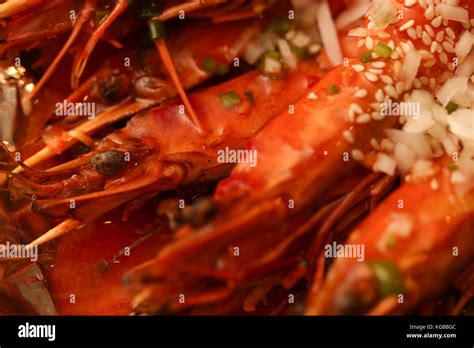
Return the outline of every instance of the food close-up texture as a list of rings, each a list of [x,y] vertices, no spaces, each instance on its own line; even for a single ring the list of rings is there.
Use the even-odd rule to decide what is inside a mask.
[[[0,0],[0,315],[474,315],[474,0]]]

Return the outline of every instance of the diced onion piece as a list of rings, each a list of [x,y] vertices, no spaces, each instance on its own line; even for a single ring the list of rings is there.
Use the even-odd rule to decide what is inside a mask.
[[[474,110],[470,109],[459,109],[451,114],[448,118],[448,123],[450,127],[452,133],[453,133],[459,137],[465,138],[474,141]]]
[[[321,37],[322,42],[328,56],[330,63],[334,66],[341,64],[343,57],[338,34],[327,0],[324,0],[320,2],[316,12],[316,18]]]
[[[281,51],[282,59],[283,63],[287,65],[290,69],[295,70],[297,66],[297,59],[296,55],[292,52],[290,47],[287,41],[279,38],[277,42],[280,53]]]
[[[459,76],[458,77],[454,77],[448,80],[441,88],[436,94],[436,96],[443,106],[445,108],[452,99],[455,95],[460,94],[464,94],[467,92],[468,82],[468,77]]]
[[[358,28],[356,28],[349,31],[348,36],[355,37],[364,37],[369,35],[370,33],[366,28],[360,27]]]
[[[467,56],[459,67],[457,68],[456,73],[457,76],[461,76],[469,78],[474,74],[474,50],[472,53]]]
[[[258,60],[262,54],[274,48],[273,41],[275,38],[275,36],[268,33],[264,33],[258,37],[256,41],[248,45],[245,51],[244,58],[249,64],[254,65]]]
[[[264,66],[264,72],[267,74],[277,74],[281,73],[281,71],[282,67],[280,62],[274,59],[267,57],[265,57]]]
[[[370,5],[370,1],[366,0],[359,0],[352,5],[338,16],[336,20],[336,28],[340,30],[341,29],[346,28],[350,24],[364,17],[368,10]]]
[[[384,233],[397,235],[403,237],[407,237],[411,234],[413,227],[413,220],[412,216],[406,213],[393,213],[391,217],[391,221],[387,227]]]
[[[463,62],[464,60],[470,52],[472,47],[474,43],[474,37],[470,32],[466,30],[461,36],[458,42],[455,47],[455,52],[460,62]]]
[[[421,63],[422,57],[420,53],[411,45],[405,55],[404,60],[401,71],[401,77],[405,84],[406,85],[411,84],[417,75]]]
[[[469,23],[469,14],[468,10],[462,7],[458,6],[451,5],[444,3],[440,3],[436,5],[436,12],[438,13],[445,19],[451,20],[464,23]]]
[[[386,174],[392,176],[395,174],[396,167],[396,163],[394,159],[393,159],[389,156],[383,153],[378,153],[376,159],[375,163],[374,163],[372,168],[374,172],[381,172]]]
[[[431,159],[433,155],[429,143],[426,138],[424,134],[415,134],[409,133],[394,129],[388,129],[384,131],[392,141],[396,143],[401,143],[405,145],[415,152],[419,158],[424,159]]]
[[[428,160],[421,159],[416,161],[412,168],[411,172],[413,176],[413,179],[417,180],[422,179],[433,176],[435,174],[435,170],[433,166],[433,162]]]
[[[442,140],[442,144],[446,153],[448,156],[452,156],[454,154],[452,153],[457,153],[459,149],[455,140],[454,140],[452,135],[448,135],[445,139]]]
[[[397,14],[397,9],[395,5],[392,0],[375,0],[369,12],[369,17],[374,21],[378,28],[382,29],[386,29],[395,19]]]
[[[400,174],[405,175],[409,171],[416,161],[417,157],[416,153],[411,149],[407,146],[401,143],[396,143],[393,154]]]

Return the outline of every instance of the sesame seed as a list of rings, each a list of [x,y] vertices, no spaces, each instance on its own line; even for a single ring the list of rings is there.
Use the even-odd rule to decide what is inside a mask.
[[[420,89],[422,88],[422,84],[420,80],[417,78],[415,78],[413,82],[414,85],[416,89]]]
[[[390,34],[386,33],[388,32],[382,31],[377,33],[377,37],[378,37],[383,40],[389,39],[390,38]]]
[[[365,41],[363,38],[361,41],[360,39],[357,43],[357,47],[360,48],[363,46],[364,46],[365,42]]]
[[[354,137],[353,133],[349,130],[345,130],[342,134],[345,140],[350,143],[354,143]]]
[[[428,68],[429,68],[435,65],[436,64],[436,60],[434,59],[433,59],[426,61],[423,65],[423,67]]]
[[[416,4],[417,2],[417,0],[405,0],[404,3],[406,7],[410,7]]]
[[[355,97],[360,99],[364,98],[368,95],[368,91],[365,89],[361,89],[357,91],[354,95]]]
[[[375,94],[375,98],[377,102],[383,102],[383,101],[385,97],[384,93],[383,93],[382,89],[378,89],[376,93]]]
[[[439,55],[440,60],[443,64],[447,64],[448,62],[448,57],[446,53],[444,52]]]
[[[434,41],[433,41],[430,48],[430,52],[434,54],[437,50],[439,45],[438,46],[438,42]]]
[[[435,191],[439,189],[439,183],[434,177],[430,182],[430,188]]]
[[[454,31],[450,28],[446,28],[446,33],[450,38],[455,39],[455,35]]]
[[[369,72],[365,72],[365,74],[364,74],[367,80],[371,82],[377,82],[379,79],[377,75],[373,73]]]
[[[373,148],[377,150],[381,149],[380,148],[380,146],[377,140],[378,139],[372,138],[371,137],[370,143]]]
[[[443,18],[441,17],[443,16],[439,16],[435,18],[434,18],[432,22],[431,23],[434,28],[438,28],[442,23]]]
[[[371,115],[372,119],[376,121],[380,121],[384,119],[384,117],[381,113],[377,112],[372,112]]]
[[[378,111],[380,111],[381,107],[380,103],[376,102],[378,103],[371,103],[370,106],[373,110]]]
[[[358,65],[352,65],[352,68],[357,72],[361,72],[365,70],[365,67],[362,65],[356,64]]]
[[[361,114],[363,113],[363,109],[362,108],[359,104],[354,103],[350,105],[350,110],[352,110],[357,114]]]
[[[383,75],[379,78],[381,78],[382,82],[388,85],[392,85],[394,82],[392,78],[389,76],[387,75]]]
[[[447,53],[452,53],[454,52],[454,48],[452,44],[447,41],[444,41],[442,44],[442,46]]]
[[[374,39],[373,41],[372,37],[368,36],[365,41],[365,45],[368,50],[372,50],[374,47]]]
[[[419,38],[421,38],[423,30],[421,26],[419,24],[416,28],[417,36]]]
[[[423,32],[422,36],[422,40],[423,42],[426,46],[430,46],[432,42],[432,40],[430,36],[429,36],[427,32]]]
[[[408,21],[403,24],[399,29],[400,31],[404,31],[407,30],[412,27],[415,23],[416,22],[412,19]]]
[[[425,30],[430,36],[431,37],[433,38],[435,35],[434,31],[431,26],[428,25],[424,25],[424,28]]]
[[[313,100],[317,100],[318,97],[317,96],[314,92],[310,92],[308,95],[308,99]]]
[[[354,110],[350,109],[349,108],[348,116],[349,122],[354,123],[355,119],[355,114]]]
[[[433,6],[429,6],[425,11],[424,15],[427,20],[431,21],[435,16],[435,11]]]
[[[369,73],[370,72],[374,74],[379,75],[383,74],[383,70],[377,69],[369,69]]]
[[[418,37],[415,29],[411,28],[410,27],[407,31],[408,36],[412,39],[415,40],[417,40]]]
[[[370,122],[371,118],[369,114],[367,113],[365,113],[357,117],[356,122],[358,124],[364,124]]]
[[[355,149],[351,152],[353,158],[357,161],[363,161],[365,159],[365,155],[364,154],[361,150]]]
[[[371,65],[375,68],[381,69],[385,67],[386,66],[385,62],[381,61],[376,61],[378,62],[373,62]]]
[[[436,79],[434,78],[430,78],[430,87],[431,89],[435,89],[436,87]]]
[[[399,95],[403,93],[404,89],[404,83],[401,81],[397,83],[396,86],[396,90]]]
[[[398,94],[394,86],[390,85],[389,85],[385,87],[384,90],[389,96],[395,99],[398,98]]]

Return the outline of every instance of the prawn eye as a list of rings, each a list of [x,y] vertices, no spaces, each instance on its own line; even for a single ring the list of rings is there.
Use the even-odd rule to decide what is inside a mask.
[[[192,226],[196,228],[201,227],[205,225],[211,221],[215,216],[217,212],[218,208],[217,204],[213,200],[209,198],[200,198],[193,203],[191,210],[188,217],[188,221]]]
[[[98,91],[101,97],[105,102],[110,104],[118,102],[126,97],[129,93],[130,84],[128,80],[124,74],[113,73],[102,80],[99,84]]]
[[[115,150],[109,150],[97,153],[92,157],[91,162],[92,167],[98,172],[104,175],[110,176],[118,173],[125,166],[125,162],[124,155],[122,152]]]

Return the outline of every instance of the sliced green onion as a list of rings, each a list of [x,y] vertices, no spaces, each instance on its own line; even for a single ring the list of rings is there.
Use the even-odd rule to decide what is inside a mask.
[[[452,102],[449,102],[447,106],[446,107],[447,112],[448,110],[448,114],[450,114],[456,111],[459,107],[456,103]]]
[[[340,88],[335,84],[331,84],[328,86],[328,90],[329,94],[330,94],[334,95],[339,93],[340,92]]]
[[[271,50],[267,52],[267,56],[272,59],[279,61],[282,57],[282,56],[278,51],[274,50]]]
[[[291,25],[290,20],[286,17],[280,17],[273,20],[269,23],[269,28],[275,32],[280,35],[283,35],[287,33],[291,29]]]
[[[402,275],[393,263],[389,261],[383,260],[375,260],[368,263],[376,279],[377,284],[380,295],[384,297],[392,295],[402,294],[404,291],[404,283]]]
[[[165,37],[165,27],[164,23],[159,21],[149,20],[148,25],[149,23],[149,29],[152,40],[159,39]]]
[[[393,51],[389,46],[382,43],[378,43],[374,48],[373,51],[379,56],[386,59],[387,58],[389,58]]]
[[[226,74],[229,70],[227,66],[222,64],[218,64],[213,58],[207,57],[203,60],[203,69],[210,73],[222,75]]]
[[[447,169],[451,172],[458,170],[458,166],[454,163],[450,163],[447,165]]]
[[[365,64],[365,63],[369,63],[369,62],[373,61],[373,57],[372,52],[365,52],[361,54],[360,58],[361,62]]]
[[[244,92],[244,94],[245,96],[249,102],[253,103],[255,99],[254,98],[253,93],[249,91],[248,91]]]
[[[110,13],[106,10],[96,10],[96,22],[98,25],[102,23],[109,14]]]
[[[213,58],[207,57],[203,59],[203,68],[208,72],[213,73],[215,72],[217,68],[217,64]]]
[[[221,102],[223,106],[223,107],[227,109],[232,107],[241,103],[241,101],[240,97],[237,92],[233,91],[229,91],[231,92],[224,93],[219,96]]]

